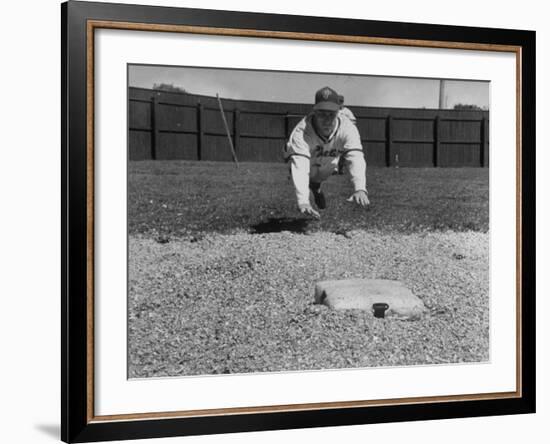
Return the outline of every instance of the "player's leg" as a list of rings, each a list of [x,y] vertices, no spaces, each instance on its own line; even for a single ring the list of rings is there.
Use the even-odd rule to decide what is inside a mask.
[[[345,162],[344,156],[340,156],[339,159],[338,163],[338,167],[337,171],[338,175],[342,175],[344,174]]]
[[[326,199],[324,194],[321,189],[321,185],[326,179],[332,175],[337,168],[338,161],[339,160],[335,159],[328,162],[323,165],[316,166],[312,166],[310,170],[310,180],[309,187],[312,193],[316,206],[320,209],[326,209]]]
[[[319,210],[320,209],[325,209],[326,207],[326,199],[323,192],[321,190],[321,182],[313,181],[310,179],[309,187],[312,193],[314,200],[315,203]]]

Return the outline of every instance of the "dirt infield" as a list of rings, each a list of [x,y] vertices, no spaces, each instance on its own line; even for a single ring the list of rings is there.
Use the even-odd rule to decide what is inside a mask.
[[[195,165],[147,162],[131,164],[129,210],[129,377],[146,377],[456,363],[488,361],[489,357],[489,291],[488,174],[486,170],[377,170],[370,172],[369,187],[373,201],[373,210],[365,212],[344,202],[350,190],[346,176],[333,177],[327,187],[330,206],[320,222],[309,222],[295,213],[291,186],[284,177],[284,165],[258,165],[254,172],[236,174],[233,165]],[[429,308],[419,320],[376,319],[369,313],[358,311],[335,311],[313,303],[313,287],[319,279],[380,278],[402,280]]]
[[[349,234],[350,238],[330,233],[302,235],[287,232],[253,236],[249,234],[208,236],[197,242],[177,241],[162,244],[143,237],[131,237],[130,244],[131,265],[130,270],[130,376],[137,377],[250,372],[486,361],[489,357],[488,234],[478,233],[437,233],[394,235],[357,231]],[[431,310],[417,322],[373,318],[370,314],[358,311],[338,312],[313,303],[313,290],[315,281],[356,277],[396,279],[403,281]]]

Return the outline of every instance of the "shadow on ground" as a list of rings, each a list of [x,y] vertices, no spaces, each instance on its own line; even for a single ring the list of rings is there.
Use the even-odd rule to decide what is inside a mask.
[[[273,233],[287,231],[297,233],[305,234],[308,230],[311,220],[300,218],[270,218],[267,220],[251,226],[251,233],[256,234]]]
[[[35,429],[43,433],[43,434],[58,440],[60,439],[60,428],[59,424],[35,424]]]

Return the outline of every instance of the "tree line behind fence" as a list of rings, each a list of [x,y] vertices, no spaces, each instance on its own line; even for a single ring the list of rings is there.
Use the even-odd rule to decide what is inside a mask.
[[[455,167],[487,167],[489,160],[489,112],[478,110],[454,110],[363,107],[349,106],[357,118],[357,123],[368,165],[372,166]],[[130,160],[158,159],[163,160],[181,159],[188,160],[230,161],[232,157],[227,136],[216,97],[134,88],[129,88],[128,119]],[[221,99],[238,161],[282,162],[282,149],[293,128],[305,114],[311,111],[312,104],[299,104]]]

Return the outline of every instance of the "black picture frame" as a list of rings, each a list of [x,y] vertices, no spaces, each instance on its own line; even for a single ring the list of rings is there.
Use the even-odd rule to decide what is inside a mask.
[[[62,97],[62,157],[61,161],[62,205],[62,310],[61,439],[66,442],[84,442],[300,428],[529,413],[535,413],[535,107],[535,32],[531,31],[466,27],[283,15],[69,1],[61,5],[62,41]],[[161,417],[102,420],[94,418],[90,381],[93,365],[89,358],[93,334],[93,308],[89,296],[93,289],[93,222],[93,178],[90,173],[93,162],[88,149],[94,143],[88,126],[94,110],[90,107],[88,81],[93,72],[90,68],[90,23],[95,21],[139,24],[217,28],[270,33],[296,33],[314,35],[364,37],[389,41],[429,42],[442,47],[453,47],[456,43],[482,45],[504,45],[515,47],[520,58],[518,70],[521,80],[519,96],[518,118],[521,123],[518,144],[519,165],[517,198],[520,205],[518,251],[519,285],[518,335],[519,341],[518,382],[521,390],[513,395],[498,397],[494,399],[440,400],[406,403],[392,402],[382,405],[304,409],[296,408],[278,411],[243,411],[228,415],[207,415],[188,417]]]

